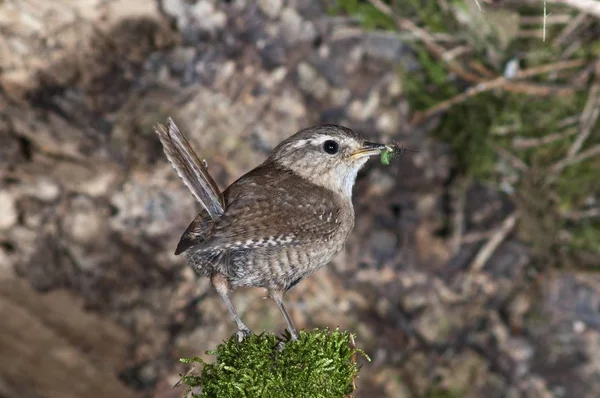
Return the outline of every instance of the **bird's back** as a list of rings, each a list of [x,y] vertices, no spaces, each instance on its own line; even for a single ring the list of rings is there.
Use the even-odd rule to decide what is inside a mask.
[[[189,261],[200,274],[209,276],[216,271],[226,276],[232,286],[259,286],[284,291],[290,288],[300,280],[328,262],[342,247],[353,226],[354,214],[350,199],[313,184],[288,170],[279,168],[271,164],[263,164],[234,182],[224,193],[225,211],[222,217],[214,222],[203,213],[192,222],[182,237],[178,247],[178,252],[186,251]]]

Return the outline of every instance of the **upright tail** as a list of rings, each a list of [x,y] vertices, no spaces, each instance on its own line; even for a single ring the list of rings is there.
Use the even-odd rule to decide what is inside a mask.
[[[161,142],[165,153],[171,164],[190,191],[207,212],[211,219],[216,220],[223,214],[225,206],[223,196],[214,180],[208,171],[203,161],[200,160],[185,137],[179,130],[171,118],[168,118],[168,128],[161,124],[155,125],[155,131]]]

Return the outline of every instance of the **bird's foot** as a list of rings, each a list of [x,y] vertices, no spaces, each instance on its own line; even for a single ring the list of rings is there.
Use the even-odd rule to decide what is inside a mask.
[[[277,347],[277,351],[281,351],[287,343],[298,341],[299,337],[296,331],[290,331],[286,329],[283,338],[278,342]]]
[[[298,332],[294,329],[289,329],[289,328],[284,331],[285,338],[286,337],[287,342],[297,341],[299,338]]]
[[[252,333],[249,328],[245,327],[247,328],[239,328],[236,334],[238,343],[241,343],[244,339],[252,334]]]

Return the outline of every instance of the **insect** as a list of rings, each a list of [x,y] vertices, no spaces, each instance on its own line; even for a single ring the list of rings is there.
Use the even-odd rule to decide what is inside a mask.
[[[387,145],[385,149],[381,152],[380,157],[381,163],[386,166],[390,164],[391,159],[396,156],[402,155],[405,151],[414,152],[419,152],[415,150],[408,149],[396,143],[392,145]]]

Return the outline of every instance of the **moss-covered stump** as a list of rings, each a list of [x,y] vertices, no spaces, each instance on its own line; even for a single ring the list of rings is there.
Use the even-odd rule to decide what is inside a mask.
[[[299,341],[291,341],[287,338],[280,338],[272,334],[251,335],[239,344],[235,335],[212,351],[206,353],[217,356],[215,363],[207,363],[197,357],[180,359],[185,363],[199,363],[202,367],[201,373],[182,376],[182,382],[188,386],[185,396],[200,397],[251,397],[269,398],[302,397],[327,398],[351,396],[354,390],[354,379],[358,373],[359,369],[356,363],[356,353],[366,356],[363,351],[355,347],[353,335],[347,332],[315,329],[310,332],[300,331]]]

